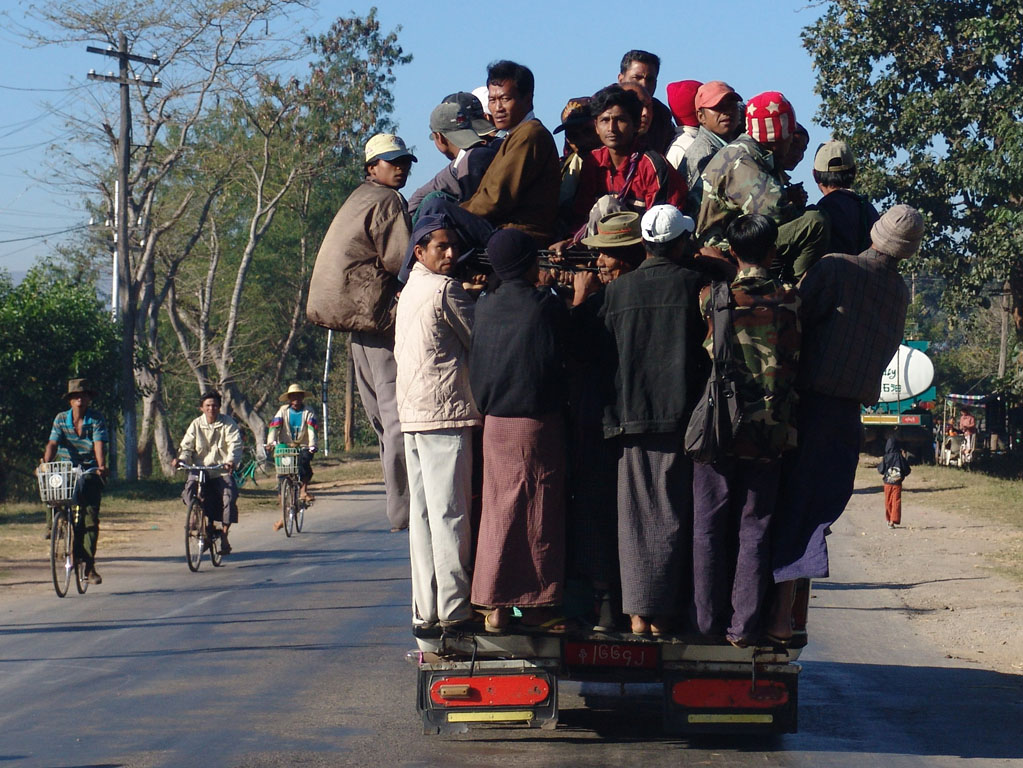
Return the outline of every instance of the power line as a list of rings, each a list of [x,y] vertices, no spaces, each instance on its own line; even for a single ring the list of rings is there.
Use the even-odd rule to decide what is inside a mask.
[[[77,226],[71,227],[63,230],[42,234],[18,238],[4,240],[0,240],[0,244],[6,244],[31,240],[42,239],[83,229],[88,228],[90,224],[82,224]]]

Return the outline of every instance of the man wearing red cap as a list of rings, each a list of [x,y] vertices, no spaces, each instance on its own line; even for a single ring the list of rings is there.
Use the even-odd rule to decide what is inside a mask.
[[[807,211],[802,200],[790,198],[782,181],[783,163],[791,144],[796,125],[796,118],[792,104],[779,92],[764,92],[750,99],[746,111],[746,132],[716,153],[702,173],[703,194],[697,222],[697,234],[700,245],[727,248],[725,229],[733,219],[743,214],[760,213],[773,219],[779,226],[777,262],[771,268],[773,273],[787,282],[794,282],[826,253],[830,234],[827,218],[818,211]]]
[[[669,83],[666,89],[669,107],[677,125],[675,137],[665,153],[666,158],[672,166],[678,169],[686,152],[697,136],[699,129],[699,121],[695,104],[695,96],[702,83],[693,79]]]
[[[741,131],[740,107],[741,97],[733,88],[723,81],[710,81],[700,86],[694,94],[694,107],[697,120],[700,127],[694,140],[686,152],[679,166],[680,173],[686,180],[690,191],[685,212],[695,219],[698,214],[703,197],[701,174],[714,155],[736,137]]]

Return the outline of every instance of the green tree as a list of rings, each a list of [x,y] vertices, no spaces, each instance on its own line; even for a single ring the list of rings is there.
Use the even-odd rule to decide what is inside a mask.
[[[109,416],[116,412],[119,337],[117,329],[99,301],[91,285],[74,282],[37,268],[31,271],[19,285],[14,286],[6,274],[0,273],[0,499],[5,498],[12,484],[11,472],[19,478],[19,487],[31,482],[31,469],[41,456],[55,413],[68,407],[63,397],[68,378],[87,377],[99,394],[94,406]]]
[[[920,267],[945,279],[942,301],[953,319],[966,308],[978,306],[991,286],[1008,287],[1017,338],[1023,340],[1023,132],[1023,6],[1015,0],[827,0],[822,17],[803,31],[803,42],[813,59],[822,106],[816,118],[852,147],[859,161],[858,189],[879,202],[905,202],[921,210],[929,224]]]

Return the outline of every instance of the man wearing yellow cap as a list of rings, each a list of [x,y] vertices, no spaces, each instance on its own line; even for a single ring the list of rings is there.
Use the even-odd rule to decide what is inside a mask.
[[[334,218],[320,248],[312,274],[306,312],[311,323],[350,333],[356,381],[364,408],[378,436],[387,500],[387,515],[394,532],[408,527],[409,501],[403,437],[399,423],[395,391],[394,323],[398,278],[409,242],[411,225],[406,202],[399,191],[405,186],[412,163],[417,160],[399,136],[378,133],[367,142],[365,149],[366,180],[352,192]]]

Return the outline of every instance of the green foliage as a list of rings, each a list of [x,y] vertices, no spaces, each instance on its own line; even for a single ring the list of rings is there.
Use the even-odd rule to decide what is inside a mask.
[[[74,282],[38,268],[31,271],[17,287],[0,272],[0,465],[24,475],[41,455],[55,414],[67,408],[64,395],[68,378],[86,377],[99,394],[93,406],[105,413],[111,413],[116,399],[116,378],[118,354],[118,331],[99,301],[91,284]],[[5,473],[0,468],[0,499],[6,494]]]
[[[946,282],[940,298],[953,319],[965,308],[976,306],[985,286],[1011,284],[1017,334],[1023,334],[1023,185],[1023,6],[1016,0],[828,0],[820,20],[803,31],[803,42],[814,61],[822,103],[817,119],[851,145],[859,161],[858,188],[877,201],[907,203],[919,209],[928,221],[928,232],[916,271],[938,275]]]

